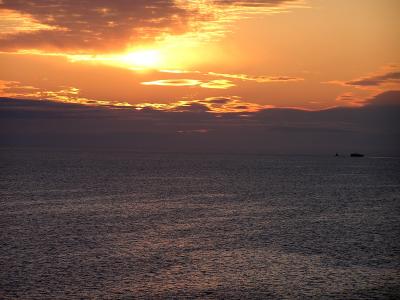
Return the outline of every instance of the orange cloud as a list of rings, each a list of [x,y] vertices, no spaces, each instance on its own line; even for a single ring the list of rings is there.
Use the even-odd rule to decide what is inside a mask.
[[[104,106],[112,108],[130,108],[136,110],[150,109],[163,111],[186,112],[188,111],[193,112],[231,113],[238,112],[253,112],[273,107],[269,105],[261,105],[244,101],[239,97],[235,96],[223,97],[211,97],[200,100],[180,100],[175,102],[165,103],[154,103],[146,102],[135,104],[130,104],[124,101],[115,101],[91,99],[81,96],[80,89],[73,87],[62,87],[56,90],[45,90],[31,86],[25,86],[15,81],[0,81],[0,97],[7,97],[27,99],[48,100],[65,103],[79,104],[93,106]],[[182,80],[176,79],[168,83],[176,86],[184,84],[185,85],[196,83],[195,80]],[[222,83],[218,83],[217,86]]]
[[[324,83],[340,85],[347,87],[352,87],[356,89],[351,92],[346,92],[339,95],[336,100],[339,104],[349,106],[362,106],[368,104],[369,100],[377,95],[394,90],[400,90],[400,70],[398,65],[383,66],[380,71],[376,72],[354,79],[346,81],[342,81],[338,80],[325,82]],[[364,94],[369,93],[368,97]]]
[[[400,70],[397,65],[393,65],[395,66],[384,67],[382,71],[371,73],[365,76],[351,80],[347,81],[338,81],[340,80],[329,81],[325,83],[344,85],[342,86],[350,86],[362,89],[370,89],[374,90],[381,89],[389,89],[396,88],[400,87]]]
[[[86,51],[123,49],[130,44],[152,40],[157,36],[164,33],[178,33],[185,29],[188,18],[194,12],[178,7],[173,0],[157,1],[150,4],[146,0],[130,1],[119,0],[109,1],[71,0],[45,0],[37,1],[11,0],[3,0],[0,4],[0,8],[4,14],[10,13],[8,20],[2,23],[2,28],[10,32],[14,24],[12,16],[18,14],[30,17],[31,23],[36,25],[37,30],[31,32],[23,31],[12,31],[16,34],[1,38],[1,49],[45,49],[49,50],[60,49],[74,51],[82,49]],[[60,34],[53,28],[62,28],[66,31]]]
[[[234,96],[228,97],[210,97],[198,102],[207,106],[210,110],[214,112],[225,113],[229,112],[230,113],[254,112],[262,110],[268,108],[274,107],[270,105],[262,105],[254,103],[243,101],[240,97]]]
[[[218,80],[214,80],[207,82],[202,83],[200,86],[204,88],[215,89],[227,89],[231,87],[234,87],[235,85],[234,83],[228,80],[220,79]]]
[[[219,1],[209,0],[201,1],[171,0],[154,1],[140,0],[131,1],[121,0],[106,1],[78,0],[46,0],[36,1],[14,0],[1,0],[0,5],[1,25],[2,31],[10,33],[0,39],[0,49],[7,51],[25,50],[64,51],[71,53],[90,53],[119,52],[131,47],[165,39],[178,35],[184,35],[187,40],[201,40],[206,41],[224,36],[228,30],[227,26],[237,19],[246,17],[247,14],[274,12],[283,10],[300,1],[294,0],[256,1]],[[63,30],[62,35],[57,31]]]
[[[23,85],[19,82],[15,81],[4,81],[0,80],[0,97],[9,97],[26,99],[49,100],[65,103],[70,103],[87,105],[98,106],[121,107],[131,107],[132,105],[126,102],[121,101],[121,102],[116,101],[100,100],[91,99],[84,97],[80,96],[80,89],[73,87],[62,87],[57,90],[45,90],[32,86]]]
[[[219,79],[221,80],[214,80],[206,82],[200,81],[202,80],[192,79],[169,79],[165,80],[159,80],[147,82],[143,82],[140,84],[147,85],[170,86],[176,86],[174,87],[180,86],[184,87],[185,86],[198,86],[203,88],[214,89],[226,89],[235,86],[231,81],[227,80]]]
[[[201,84],[202,83],[200,80],[192,79],[168,79],[166,80],[159,80],[147,82],[142,82],[141,84],[145,85],[149,85],[168,86],[196,86]]]
[[[345,82],[346,85],[361,87],[376,86],[380,86],[384,85],[393,84],[400,85],[400,71],[398,70],[399,71],[394,71],[386,73],[373,75],[364,77],[357,79]]]
[[[60,27],[43,24],[34,19],[31,15],[8,9],[0,9],[0,29],[1,27],[0,37],[5,39],[9,36],[21,33],[32,33],[37,31],[48,30],[46,31],[56,30],[61,31],[66,30]]]
[[[364,101],[364,99],[351,92],[347,92],[340,95],[336,98],[336,103],[337,101],[340,105],[349,106],[362,106]]]
[[[33,92],[39,90],[41,89],[32,86],[26,85],[21,85],[21,83],[17,81],[8,81],[0,80],[0,96],[5,97],[30,97]]]
[[[252,76],[245,74],[228,74],[224,73],[208,72],[208,75],[224,77],[229,78],[237,79],[245,81],[254,81],[259,83],[280,82],[293,82],[305,80],[303,78],[284,76]]]
[[[400,107],[400,90],[386,90],[388,91],[380,92],[376,93],[369,97],[365,98],[360,97],[352,93],[345,93],[339,96],[336,100],[338,102],[342,105],[349,106],[354,106],[358,107],[374,105],[375,106],[395,106]]]
[[[134,105],[134,108],[138,110],[149,109],[164,111],[185,112],[200,112],[223,113],[243,113],[254,112],[262,110],[268,108],[274,107],[270,105],[261,105],[247,102],[243,101],[240,97],[234,96],[229,97],[212,97],[201,100],[182,100],[166,104],[156,103],[143,103]]]

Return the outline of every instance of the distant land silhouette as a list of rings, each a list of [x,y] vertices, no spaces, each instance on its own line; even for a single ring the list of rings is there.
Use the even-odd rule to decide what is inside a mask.
[[[370,155],[400,155],[400,105],[371,104],[360,107],[340,107],[317,111],[309,111],[282,108],[268,109],[244,115],[237,113],[215,114],[199,110],[182,112],[160,111],[149,109],[140,111],[129,109],[110,109],[106,107],[87,106],[46,101],[0,98],[0,146],[7,146],[125,148],[140,151],[171,152],[202,152],[288,154],[321,154],[332,155],[332,149],[338,153],[353,153],[355,149],[362,149],[363,153]]]

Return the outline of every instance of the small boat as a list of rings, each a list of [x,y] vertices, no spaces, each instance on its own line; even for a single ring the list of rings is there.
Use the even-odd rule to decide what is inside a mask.
[[[352,153],[351,152],[350,157],[364,157],[364,154],[356,153]]]

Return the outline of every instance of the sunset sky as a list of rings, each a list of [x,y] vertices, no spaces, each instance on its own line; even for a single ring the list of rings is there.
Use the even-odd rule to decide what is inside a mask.
[[[319,109],[341,105],[359,105],[366,99],[382,91],[399,88],[400,76],[399,66],[400,40],[400,3],[396,0],[324,0],[282,1],[278,0],[216,1],[172,1],[167,0],[147,1],[31,0],[1,0],[0,5],[0,64],[1,96],[48,99],[72,102],[144,106],[151,105],[160,109],[167,109],[189,101],[204,103],[212,110],[256,110],[266,107],[293,107],[311,109]],[[227,105],[212,106],[209,101],[216,97],[230,100]]]
[[[0,97],[17,99],[48,100],[63,103],[85,104],[90,107],[117,108],[134,111],[147,110],[173,112],[201,111],[213,114],[253,114],[276,108],[288,108],[298,110],[320,111],[337,107],[363,107],[380,100],[387,104],[398,103],[400,86],[400,2],[396,0],[206,0],[134,0],[0,0]]]

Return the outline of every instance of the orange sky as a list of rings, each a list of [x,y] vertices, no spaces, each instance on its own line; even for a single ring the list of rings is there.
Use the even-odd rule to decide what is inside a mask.
[[[32,0],[0,0],[0,96],[85,103],[95,105],[131,105],[138,110],[149,105],[159,109],[167,109],[191,102],[198,102],[208,106],[213,111],[253,111],[268,107],[294,107],[308,109],[319,109],[336,106],[362,105],[364,100],[383,92],[400,89],[400,17],[400,2],[396,0],[303,0],[298,1],[260,0],[234,1],[229,0],[203,1],[178,0],[148,1]],[[214,106],[210,104],[214,99],[229,99],[224,105]]]

